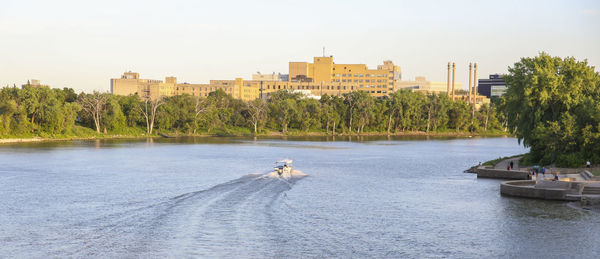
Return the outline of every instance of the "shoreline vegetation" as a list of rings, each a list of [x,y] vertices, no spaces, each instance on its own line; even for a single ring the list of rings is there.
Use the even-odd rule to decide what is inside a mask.
[[[145,100],[137,95],[122,96],[99,92],[77,94],[71,88],[53,89],[46,86],[37,87],[26,85],[21,89],[14,87],[0,88],[0,139],[19,139],[14,141],[25,141],[29,139],[75,139],[122,137],[147,137],[162,134],[166,137],[173,135],[184,136],[323,136],[414,135],[445,136],[506,135],[506,120],[493,104],[484,104],[477,110],[472,103],[461,100],[453,100],[446,94],[430,94],[403,89],[379,99],[364,91],[356,91],[338,96],[323,95],[320,99],[307,98],[301,93],[283,90],[272,93],[269,98],[246,101],[234,98],[220,89],[201,97],[186,94]]]
[[[0,138],[0,144],[15,143],[45,142],[56,141],[87,140],[116,139],[130,139],[153,138],[175,138],[198,137],[349,137],[389,136],[394,137],[400,136],[415,137],[454,137],[458,138],[475,137],[508,137],[512,136],[504,132],[493,132],[483,134],[479,133],[461,132],[423,132],[419,131],[391,133],[381,132],[371,132],[347,134],[341,133],[333,135],[322,132],[289,132],[286,134],[272,131],[270,132],[256,134],[250,133],[232,133],[228,134],[206,133],[189,134],[172,132],[168,133],[159,133],[150,135],[144,134],[127,135],[121,134],[95,134],[87,136],[57,136],[43,137],[39,136],[21,137],[16,137]]]

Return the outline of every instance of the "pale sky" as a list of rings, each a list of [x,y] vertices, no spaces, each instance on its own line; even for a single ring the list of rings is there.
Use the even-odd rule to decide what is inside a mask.
[[[447,61],[457,62],[456,80],[468,84],[468,62],[479,62],[478,78],[485,78],[492,73],[505,73],[520,57],[534,56],[543,50],[554,56],[573,56],[581,60],[585,59],[598,70],[600,62],[600,1],[379,1],[375,0],[355,1],[297,1],[278,0],[274,1],[112,1],[60,1],[0,0],[0,86],[25,84],[28,79],[38,79],[52,87],[71,87],[78,91],[109,90],[109,79],[118,77],[127,70],[139,72],[142,78],[165,80],[164,76],[177,76],[178,82],[207,83],[211,79],[233,79],[238,76],[248,80],[255,71],[288,73],[288,61],[312,61],[312,57],[322,55],[322,47],[326,47],[326,55],[333,55],[335,63],[363,63],[372,68],[386,60],[391,60],[401,67],[403,80],[412,80],[416,76],[426,76],[428,80],[445,82]]]

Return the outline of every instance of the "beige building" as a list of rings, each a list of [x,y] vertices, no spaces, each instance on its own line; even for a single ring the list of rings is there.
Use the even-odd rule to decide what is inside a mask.
[[[328,57],[313,57],[313,63],[303,62],[289,62],[289,83],[286,87],[299,90],[307,87],[311,90],[315,90],[313,94],[325,93],[338,95],[352,91],[361,90],[368,92],[372,95],[378,97],[386,96],[398,88],[397,84],[401,78],[401,71],[399,66],[394,65],[392,61],[384,61],[383,65],[379,65],[376,69],[370,69],[364,64],[335,64],[332,55]],[[267,93],[274,89],[266,88]],[[279,90],[279,85],[277,85],[275,90]],[[273,85],[267,85],[267,87],[273,87]],[[305,82],[307,85],[300,84]]]
[[[267,98],[270,93],[283,89],[294,90],[310,90],[313,95],[321,95],[325,94],[340,96],[344,93],[360,90],[365,91],[376,97],[383,97],[396,90],[401,77],[400,68],[390,61],[386,61],[375,69],[371,69],[363,64],[335,64],[331,57],[314,57],[313,63],[303,62],[289,62],[289,76],[277,74],[253,74],[253,80],[244,80],[240,77],[233,80],[211,80],[209,84],[178,84],[175,77],[166,77],[165,80],[141,79],[139,73],[129,72],[124,73],[121,78],[111,79],[111,93],[118,95],[125,95],[138,94],[142,98],[155,99],[164,96],[170,96],[182,94],[205,97],[209,93],[218,89],[222,89],[235,98],[245,100],[252,100],[258,98]],[[282,81],[281,78],[287,78],[287,81]]]
[[[166,77],[164,83],[162,80],[144,79],[140,79],[139,73],[135,73],[130,71],[124,73],[121,78],[115,79],[111,79],[111,93],[117,95],[127,95],[138,94],[141,98],[148,99],[156,99],[162,96],[173,96],[175,93],[176,77]]]
[[[119,78],[115,79],[111,79],[111,93],[117,95],[129,95],[138,94],[140,98],[153,100],[158,98],[184,94],[200,97],[206,97],[211,92],[221,89],[234,98],[245,100],[253,100],[259,97],[259,89],[246,87],[242,85],[243,81],[240,77],[235,80],[211,80],[209,84],[200,84],[178,83],[176,77],[166,77],[164,83],[162,80],[144,79],[140,78],[139,73],[130,72],[126,72]]]

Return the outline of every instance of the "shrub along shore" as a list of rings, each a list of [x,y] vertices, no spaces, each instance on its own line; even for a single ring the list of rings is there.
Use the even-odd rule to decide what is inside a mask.
[[[135,135],[111,134],[94,134],[91,131],[89,135],[82,136],[68,135],[56,135],[43,137],[37,136],[9,136],[6,138],[0,138],[0,144],[7,143],[41,142],[54,141],[85,140],[108,139],[135,139],[144,138],[199,137],[342,137],[355,136],[359,137],[380,136],[396,136],[419,137],[452,137],[461,138],[477,136],[482,137],[497,137],[510,136],[503,132],[488,132],[484,134],[465,132],[424,132],[420,131],[391,133],[379,132],[368,132],[357,134],[356,133],[350,134],[339,133],[335,135],[328,134],[324,132],[289,132],[285,134],[278,132],[271,131],[266,133],[264,132],[256,134],[252,133],[222,134],[215,133],[211,134],[207,133],[187,134],[171,132],[167,133],[147,134],[144,133]]]

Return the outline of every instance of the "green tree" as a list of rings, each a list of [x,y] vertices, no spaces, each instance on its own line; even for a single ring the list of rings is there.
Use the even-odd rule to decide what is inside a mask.
[[[452,103],[448,111],[449,123],[449,127],[454,128],[458,132],[461,130],[465,129],[469,122],[471,115],[471,107],[465,101],[459,100]]]
[[[600,124],[600,75],[585,61],[578,61],[572,57],[563,58],[551,56],[542,52],[540,55],[532,58],[523,58],[513,66],[509,68],[509,74],[504,78],[509,86],[507,92],[504,96],[504,112],[506,116],[509,128],[525,146],[531,147],[530,152],[527,159],[545,164],[555,163],[565,166],[580,166],[587,158],[596,163],[600,162],[600,141],[598,135]]]
[[[266,102],[262,99],[257,99],[253,101],[249,101],[247,104],[247,110],[248,118],[250,122],[254,129],[254,134],[257,134],[260,123],[261,124],[265,122],[267,111],[267,106]]]
[[[269,117],[272,118],[272,125],[282,130],[283,133],[287,133],[289,124],[290,124],[296,115],[297,111],[297,102],[300,98],[300,94],[284,90],[280,90],[272,94],[270,99],[269,106]]]

